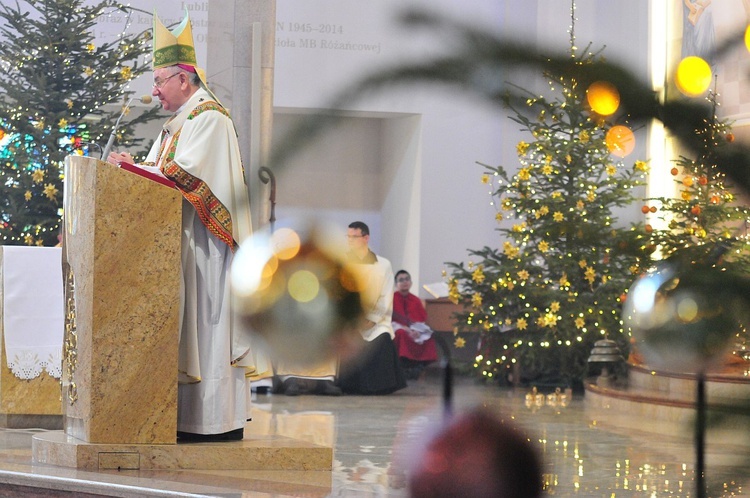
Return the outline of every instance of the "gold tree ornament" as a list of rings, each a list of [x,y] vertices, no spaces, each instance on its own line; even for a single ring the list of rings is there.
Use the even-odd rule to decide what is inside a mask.
[[[44,195],[51,200],[55,200],[59,191],[55,185],[51,184],[46,184],[43,191]]]
[[[235,256],[231,271],[231,281],[233,305],[240,319],[274,360],[281,360],[309,366],[334,358],[346,358],[357,353],[356,345],[363,316],[361,301],[363,290],[360,283],[361,279],[354,267],[345,261],[343,245],[337,242],[335,231],[320,224],[300,223],[294,228],[282,228],[271,234],[267,229],[259,231],[242,243]]]
[[[611,154],[618,157],[623,158],[633,152],[636,143],[634,134],[627,126],[621,125],[616,125],[609,129],[606,135],[606,144]]]
[[[616,87],[611,83],[607,81],[596,81],[589,86],[586,93],[587,101],[593,111],[603,116],[608,116],[614,114],[619,107],[620,101],[620,94]]]
[[[675,82],[678,89],[685,95],[689,97],[698,97],[705,93],[711,85],[712,73],[710,66],[705,60],[697,56],[691,56],[683,58],[678,65],[675,76]]]

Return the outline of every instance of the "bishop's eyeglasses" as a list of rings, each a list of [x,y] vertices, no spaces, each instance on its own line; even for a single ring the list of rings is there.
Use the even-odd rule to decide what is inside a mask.
[[[177,75],[181,73],[177,72],[163,79],[159,79],[154,81],[153,86],[153,88],[160,89],[165,85],[168,80]]]

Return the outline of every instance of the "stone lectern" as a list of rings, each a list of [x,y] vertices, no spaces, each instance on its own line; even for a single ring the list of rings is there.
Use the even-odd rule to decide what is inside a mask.
[[[65,335],[63,344],[62,405],[64,431],[46,431],[32,436],[32,455],[34,463],[92,470],[214,469],[242,470],[332,470],[333,448],[287,434],[276,434],[246,426],[245,440],[216,443],[177,443],[177,370],[181,267],[181,194],[129,164],[120,168],[85,157],[70,157],[66,161],[64,203],[63,273],[65,292]]]
[[[177,359],[180,295],[181,194],[177,191],[148,178],[89,157],[71,156],[66,159],[63,224],[63,273],[65,292],[65,331],[63,348],[62,397],[64,430],[67,435],[89,443],[128,444],[175,444],[177,417]]]

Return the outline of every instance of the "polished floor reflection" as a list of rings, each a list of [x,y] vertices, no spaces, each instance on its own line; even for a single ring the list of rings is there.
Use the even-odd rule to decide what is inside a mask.
[[[440,426],[444,411],[440,378],[434,375],[395,394],[381,397],[347,396],[342,397],[261,395],[255,399],[253,421],[248,424],[247,434],[280,434],[335,447],[333,472],[249,471],[126,471],[86,472],[73,469],[35,465],[31,461],[31,430],[0,430],[0,486],[15,490],[15,496],[58,496],[71,491],[73,496],[207,496],[236,497],[333,496],[396,497],[407,496],[408,467],[419,447]],[[525,430],[544,458],[544,484],[547,495],[606,497],[696,497],[694,478],[694,454],[691,427],[680,428],[652,418],[638,420],[627,414],[612,414],[587,405],[582,394],[565,403],[539,398],[538,403],[527,400],[527,391],[503,389],[461,377],[456,383],[453,402],[454,412],[482,405]],[[729,439],[723,437],[719,444],[710,438],[707,447],[707,481],[711,487],[707,496],[750,496],[744,492],[750,473],[743,459],[750,456],[746,430]],[[42,493],[38,486],[56,491]]]

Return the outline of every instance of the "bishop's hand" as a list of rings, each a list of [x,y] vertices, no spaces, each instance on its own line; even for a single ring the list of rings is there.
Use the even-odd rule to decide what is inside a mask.
[[[125,152],[111,152],[107,158],[107,162],[120,166],[118,165],[123,162],[131,164],[134,164],[134,159],[129,153]]]

